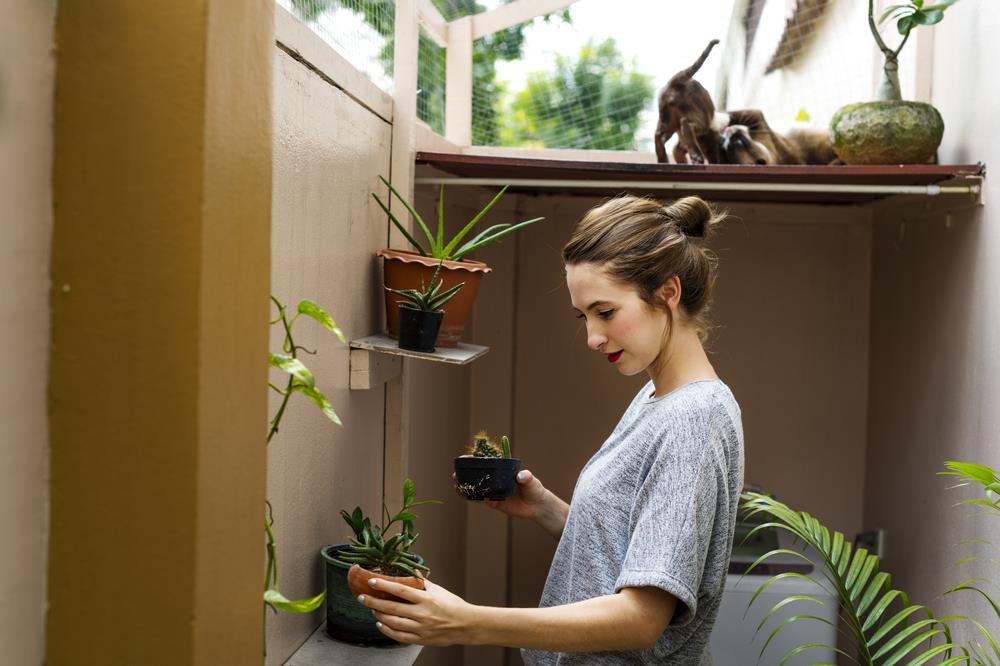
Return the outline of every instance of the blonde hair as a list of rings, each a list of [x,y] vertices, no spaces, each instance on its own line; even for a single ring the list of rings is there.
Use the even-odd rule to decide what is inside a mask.
[[[657,298],[656,291],[675,274],[681,285],[680,306],[703,342],[707,337],[709,328],[708,313],[717,272],[718,256],[702,245],[725,217],[698,196],[685,197],[665,206],[650,198],[627,195],[611,199],[591,209],[576,226],[562,253],[565,265],[590,263],[601,266],[611,278],[634,287],[643,301],[653,307],[666,309],[673,323],[669,309]]]

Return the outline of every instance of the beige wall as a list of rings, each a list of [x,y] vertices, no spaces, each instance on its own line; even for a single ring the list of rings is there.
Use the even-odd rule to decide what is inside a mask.
[[[23,665],[41,664],[44,656],[44,612],[46,549],[48,436],[46,403],[49,339],[49,273],[52,224],[52,104],[55,62],[52,52],[52,34],[55,18],[55,3],[20,0],[0,5],[0,200],[5,208],[0,216],[0,282],[0,346],[7,351],[6,370],[0,383],[0,418],[6,427],[0,443],[0,520],[6,527],[5,545],[0,551],[0,570],[7,572],[0,582],[0,598],[8,600],[0,610],[0,638],[5,660]]]
[[[397,466],[416,483],[419,497],[445,500],[445,505],[421,508],[417,551],[425,558],[437,583],[462,594],[465,574],[465,503],[452,492],[451,463],[468,434],[468,369],[420,361],[408,362],[401,383],[362,391],[349,391],[349,352],[333,336],[305,319],[296,325],[296,342],[319,353],[303,357],[343,421],[343,427],[334,426],[307,400],[292,400],[281,431],[268,450],[268,498],[274,509],[282,592],[289,597],[308,597],[324,589],[324,571],[318,553],[323,546],[348,540],[349,531],[338,512],[358,505],[377,518],[384,496],[399,495],[399,488],[382,488],[395,480],[387,469]],[[380,262],[374,256],[388,241],[389,224],[369,194],[374,190],[386,195],[378,175],[390,176],[392,101],[283,10],[277,8],[278,46],[275,51],[273,259],[272,290],[281,300],[292,305],[303,297],[315,300],[330,312],[349,339],[364,337],[380,330],[383,298]],[[322,609],[311,615],[268,614],[268,664],[282,664],[324,619]],[[460,664],[461,648],[425,648],[418,661],[421,666]],[[404,425],[409,455],[396,461],[386,459],[386,430]],[[387,407],[388,391],[402,390],[406,413],[397,418]],[[282,339],[277,328],[272,330],[272,349],[277,349]],[[417,206],[433,210],[433,200],[420,199]],[[277,396],[271,396],[271,414],[278,408]]]
[[[873,244],[872,343],[871,396],[864,522],[887,529],[886,568],[893,573],[893,584],[910,592],[913,601],[933,604],[942,614],[958,612],[979,618],[996,631],[996,618],[981,601],[968,595],[941,600],[936,597],[951,585],[978,574],[996,580],[996,566],[953,568],[953,563],[971,552],[953,544],[976,535],[996,542],[1000,535],[996,521],[973,516],[969,510],[951,505],[973,495],[969,489],[946,490],[951,483],[935,474],[946,460],[969,460],[1000,468],[1000,428],[996,416],[997,396],[1000,392],[1000,351],[995,338],[1000,326],[1000,305],[993,291],[1000,282],[1000,243],[997,184],[986,178],[983,208],[954,213],[949,221],[946,214],[924,214],[913,210],[882,219],[876,227]],[[997,60],[1000,49],[990,28],[1000,23],[1000,7],[993,3],[980,2],[954,6],[936,29],[932,100],[944,116],[946,128],[940,152],[941,163],[1000,162],[1000,139],[988,110],[1000,108],[1000,89],[986,84],[993,72],[986,64]],[[900,223],[906,219],[901,242]]]

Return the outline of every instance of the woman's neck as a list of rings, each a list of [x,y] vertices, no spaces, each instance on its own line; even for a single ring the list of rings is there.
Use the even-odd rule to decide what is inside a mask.
[[[687,327],[676,327],[668,345],[654,363],[650,365],[647,371],[655,387],[654,397],[660,397],[692,381],[719,379],[706,354],[696,331]]]

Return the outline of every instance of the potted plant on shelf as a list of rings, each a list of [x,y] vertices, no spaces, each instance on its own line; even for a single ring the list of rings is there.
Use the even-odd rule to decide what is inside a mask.
[[[929,104],[902,100],[898,76],[898,56],[913,30],[920,26],[929,26],[939,23],[944,17],[944,12],[959,0],[911,0],[890,6],[884,11],[877,24],[874,15],[874,0],[868,0],[868,19],[870,30],[884,57],[883,79],[876,95],[876,101],[846,105],[835,112],[830,125],[835,153],[847,164],[887,164],[926,163],[932,160],[943,136],[944,124],[939,111]],[[879,31],[879,26],[894,19],[897,32],[902,36],[896,49],[889,48]]]
[[[516,488],[516,475],[520,468],[520,459],[512,458],[510,442],[507,436],[503,435],[498,446],[495,441],[491,440],[486,432],[481,431],[475,435],[466,455],[455,457],[454,462],[456,488],[461,495],[470,500],[502,500],[511,496]]]
[[[430,286],[425,286],[421,279],[420,289],[393,289],[385,286],[386,290],[402,298],[398,303],[399,328],[398,345],[401,349],[405,349],[422,352],[434,352],[435,344],[445,313],[443,306],[456,296],[464,286],[464,281],[442,292],[443,280],[438,280],[440,262],[430,281]]]
[[[449,290],[461,281],[467,286],[454,300],[452,306],[444,317],[436,344],[442,347],[455,347],[460,339],[476,296],[482,276],[492,270],[485,263],[467,260],[466,255],[525,227],[545,219],[540,217],[514,224],[504,223],[491,226],[468,240],[464,240],[507,191],[506,186],[453,237],[446,241],[444,235],[444,186],[439,191],[437,228],[435,234],[410,203],[384,178],[379,177],[412,216],[427,242],[426,247],[416,240],[382,200],[373,192],[373,197],[392,223],[414,248],[415,252],[385,249],[377,253],[384,261],[384,283],[392,289],[403,290],[416,288],[439,264],[444,270],[442,277],[444,290]],[[399,309],[386,298],[386,315],[388,334],[395,339],[399,330]]]
[[[327,600],[326,610],[327,620],[326,631],[332,638],[351,644],[377,646],[397,646],[397,642],[387,637],[377,629],[372,611],[358,602],[357,596],[363,593],[384,598],[385,593],[372,588],[368,583],[369,578],[383,578],[424,590],[423,579],[430,573],[420,556],[412,552],[411,548],[418,536],[413,526],[416,515],[412,511],[414,507],[430,504],[441,504],[439,500],[416,500],[415,484],[407,478],[403,487],[403,506],[399,512],[391,516],[383,506],[385,520],[376,527],[358,506],[350,513],[341,510],[341,516],[350,527],[353,535],[349,543],[330,545],[320,551],[326,564]],[[394,524],[399,526],[399,532],[391,536],[387,533]]]
[[[835,651],[861,666],[892,664],[988,665],[1000,661],[1000,646],[983,621],[963,615],[936,617],[929,607],[910,603],[906,593],[892,587],[889,573],[880,571],[880,558],[863,548],[854,547],[842,533],[830,530],[808,513],[794,510],[765,494],[752,492],[741,495],[741,511],[748,516],[766,517],[747,534],[745,541],[766,530],[783,529],[795,538],[795,549],[776,548],[759,557],[743,575],[747,575],[776,556],[799,558],[813,566],[823,577],[794,573],[782,573],[771,577],[751,598],[748,607],[766,598],[760,595],[766,586],[787,577],[805,578],[830,591],[840,600],[840,620],[848,629],[837,645],[807,644],[793,647],[782,659],[782,664],[799,653],[817,649]],[[945,462],[948,471],[938,473],[958,477],[961,486],[979,484],[985,497],[959,502],[983,509],[989,514],[1000,517],[1000,473],[992,468],[972,463]],[[774,616],[782,608],[794,603],[824,603],[812,595],[788,595],[774,603],[756,629],[759,634],[770,620],[779,626],[771,632],[761,654],[777,633],[790,624],[805,621],[830,621],[793,609],[794,616],[779,622]],[[1000,606],[986,590],[997,587],[990,581],[973,578],[952,587],[943,595],[971,592],[985,599],[992,611],[989,623],[1000,617]],[[952,625],[957,622],[969,622],[967,637],[977,639],[963,645],[953,641]],[[981,539],[970,539],[961,544],[991,545]],[[959,561],[959,566],[980,559],[974,556]]]

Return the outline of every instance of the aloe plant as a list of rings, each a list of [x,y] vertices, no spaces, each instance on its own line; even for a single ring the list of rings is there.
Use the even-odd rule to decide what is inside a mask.
[[[342,509],[341,515],[354,534],[348,547],[336,555],[337,559],[349,564],[357,564],[370,571],[394,576],[405,575],[417,576],[429,574],[429,569],[418,562],[417,558],[410,550],[419,535],[413,531],[413,522],[418,516],[411,511],[414,507],[431,504],[442,504],[439,500],[416,500],[416,490],[412,480],[406,478],[403,488],[403,505],[399,512],[391,516],[383,504],[384,519],[379,526],[374,526],[359,506],[350,513]],[[389,538],[388,529],[398,522],[400,526],[399,532]]]
[[[775,581],[785,578],[806,579],[822,587],[839,599],[842,620],[848,627],[847,635],[853,654],[829,645],[809,644],[796,647],[785,655],[780,664],[797,654],[813,649],[832,649],[864,666],[903,664],[914,666],[933,663],[943,666],[958,664],[993,666],[1000,663],[1000,646],[981,621],[962,615],[937,618],[928,607],[909,603],[906,593],[892,588],[889,574],[879,571],[879,558],[862,548],[854,549],[841,532],[831,532],[808,513],[795,511],[771,497],[758,493],[744,493],[741,509],[748,517],[763,514],[771,518],[748,531],[745,541],[761,530],[782,529],[793,535],[795,542],[811,548],[822,560],[814,562],[801,551],[784,548],[774,549],[758,558],[746,573],[777,554],[792,555],[808,562],[823,574],[824,582],[804,574],[788,572],[771,577],[752,597],[750,605]],[[958,477],[961,482],[955,487],[979,484],[985,497],[965,500],[959,504],[979,507],[1000,517],[1000,474],[992,468],[971,463],[949,461],[941,474]],[[969,578],[943,593],[974,592],[987,600],[999,620],[1000,606],[985,589],[989,581]],[[970,622],[983,638],[962,646],[953,644],[950,625],[954,622]],[[791,595],[774,604],[757,627],[758,633],[780,608],[797,601],[823,604],[811,595]],[[827,619],[805,614],[788,618],[771,631],[761,651],[761,656],[773,638],[787,626],[799,621],[818,621],[831,624]],[[994,546],[981,539],[971,539],[961,543]],[[958,563],[964,564],[980,558],[968,557]]]
[[[439,291],[443,284],[443,279],[437,280],[442,263],[439,263],[431,279],[429,288],[421,279],[420,289],[407,289],[401,290],[385,287],[386,290],[402,298],[398,303],[406,307],[427,312],[437,312],[442,310],[444,305],[448,303],[464,286],[464,281],[440,293]]]
[[[467,254],[474,251],[532,224],[541,221],[545,217],[538,217],[512,225],[507,223],[494,225],[486,229],[462,245],[458,245],[477,225],[491,208],[496,204],[507,190],[507,185],[453,237],[446,242],[444,236],[444,185],[440,187],[438,203],[438,216],[436,234],[432,233],[428,225],[409,202],[385,178],[380,176],[380,180],[388,187],[391,195],[395,195],[414,219],[427,240],[427,249],[415,239],[381,199],[373,192],[373,197],[395,226],[419,253],[424,256],[430,256],[436,259],[460,261]]]

